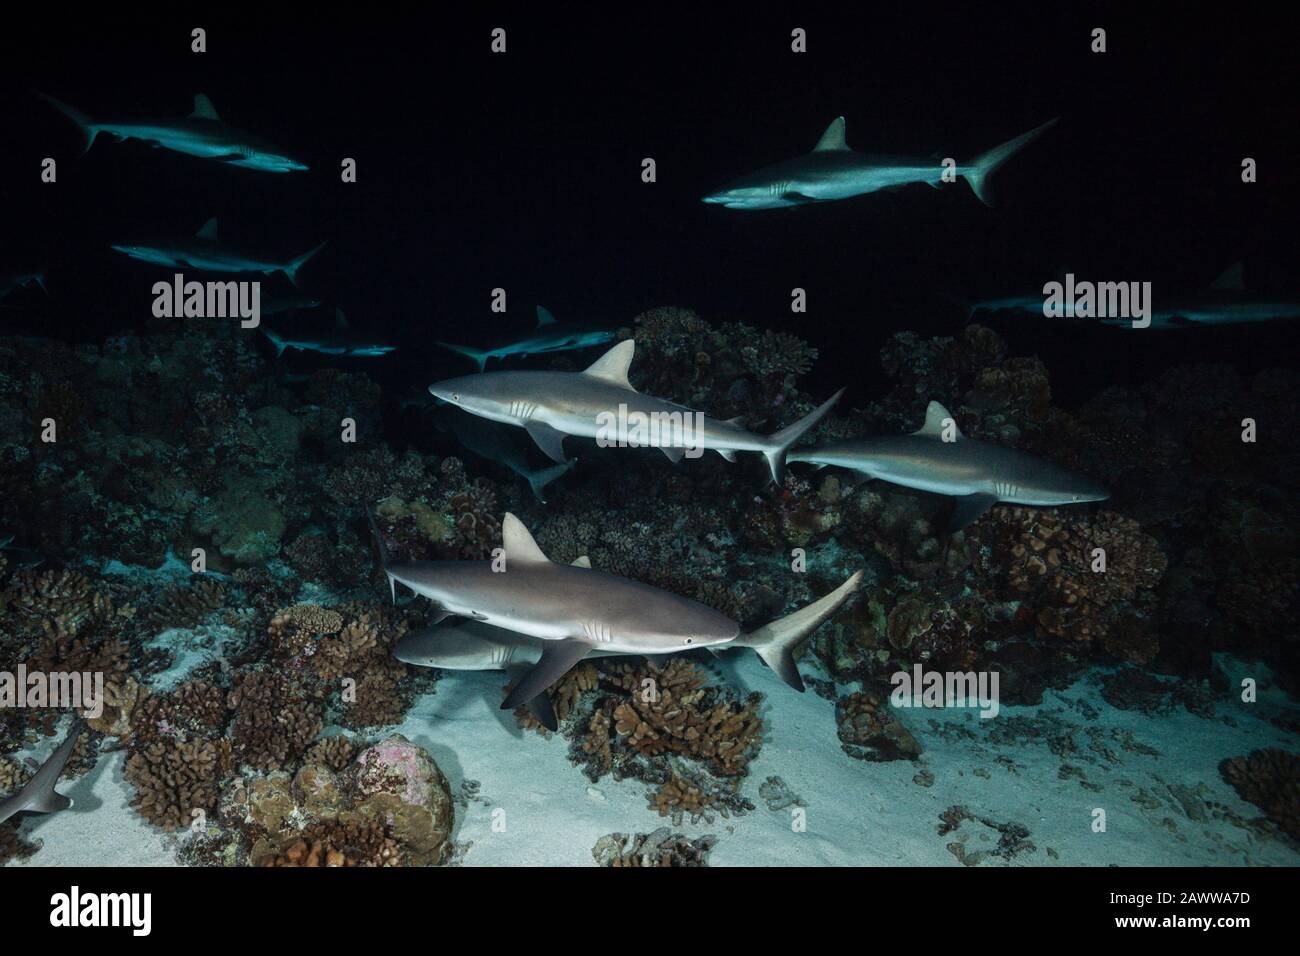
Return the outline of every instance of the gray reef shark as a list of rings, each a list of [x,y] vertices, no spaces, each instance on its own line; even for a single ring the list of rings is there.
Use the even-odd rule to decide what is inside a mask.
[[[525,356],[583,349],[608,343],[617,336],[617,329],[603,329],[557,322],[547,309],[537,306],[537,328],[533,334],[522,339],[490,349],[483,350],[442,342],[437,344],[474,360],[480,372],[485,369],[487,361],[491,358],[503,360],[513,356]]]
[[[400,640],[393,651],[394,658],[411,665],[465,671],[503,670],[509,672],[522,671],[539,663],[548,646],[545,641],[477,621],[469,620],[446,623],[409,633]],[[814,630],[834,614],[860,585],[864,572],[858,571],[833,591],[803,608],[748,634],[742,634],[723,647],[746,647],[754,649],[758,655],[785,683],[801,693],[805,688],[794,661],[794,653]],[[556,730],[557,721],[547,696],[542,692],[527,702],[531,712],[549,729]],[[615,652],[597,648],[588,653],[587,658],[618,656]],[[590,561],[583,556],[573,566],[590,568]]]
[[[527,481],[537,499],[545,504],[543,489],[550,483],[569,471],[576,463],[576,459],[569,462],[538,470],[529,467],[526,453],[527,441],[513,428],[472,415],[454,406],[444,405],[436,409],[433,414],[435,425],[441,430],[450,431],[464,447],[483,458],[503,465]]]
[[[1108,499],[1109,492],[1096,482],[1021,451],[967,437],[960,432],[953,417],[939,402],[931,401],[922,427],[912,434],[858,439],[791,452],[789,461],[841,467],[905,487],[956,497],[958,501],[948,530],[955,531],[970,525],[997,502],[1050,507]]]
[[[811,153],[765,167],[731,182],[703,198],[703,202],[735,209],[770,209],[843,199],[915,183],[924,183],[938,188],[944,180],[945,168],[938,157],[927,158],[866,154],[850,150],[845,139],[845,121],[842,115],[831,123]],[[979,199],[987,205],[992,205],[987,182],[1003,163],[1055,123],[1054,119],[976,157],[968,163],[955,165],[949,175],[964,178]]]
[[[61,112],[75,123],[83,137],[83,154],[89,150],[98,134],[107,133],[120,142],[129,139],[139,140],[154,146],[193,156],[260,171],[282,173],[308,170],[308,166],[288,156],[281,150],[263,139],[224,123],[206,95],[195,95],[193,112],[185,118],[157,120],[95,120],[62,102],[38,91],[35,94]]]
[[[325,241],[287,262],[274,262],[224,244],[218,238],[218,219],[212,218],[192,238],[113,244],[110,248],[138,260],[170,268],[222,273],[256,273],[269,275],[278,272],[284,273],[292,283],[297,285],[297,272],[325,246]]]
[[[742,635],[738,624],[721,613],[695,601],[631,579],[591,569],[588,562],[566,565],[550,562],[521,521],[508,511],[502,518],[503,566],[494,561],[393,561],[372,514],[367,510],[382,565],[395,599],[398,582],[434,604],[434,624],[452,616],[465,617],[541,641],[538,660],[506,698],[501,707],[509,710],[536,697],[593,651],[654,656],[730,644]],[[792,682],[793,657],[775,656],[782,678]]]
[[[657,447],[674,463],[685,454],[710,448],[731,462],[738,451],[759,452],[766,456],[774,481],[781,482],[787,449],[827,414],[842,393],[842,389],[806,417],[766,437],[745,430],[738,419],[719,421],[680,405],[634,391],[627,378],[634,351],[634,340],[620,342],[583,372],[513,371],[484,372],[429,385],[432,395],[485,419],[525,428],[540,448],[556,462],[567,461],[562,440],[568,435],[608,441],[611,421],[664,423],[653,428],[623,429],[633,436],[623,443]]]
[[[277,359],[288,349],[307,352],[315,352],[326,355],[348,357],[380,357],[396,350],[396,346],[376,342],[368,338],[360,338],[351,334],[346,318],[341,310],[335,309],[335,327],[333,333],[285,335],[263,324],[262,331],[275,347]]]
[[[0,824],[21,812],[51,813],[68,808],[73,803],[69,798],[56,792],[55,787],[61,774],[69,759],[84,725],[80,717],[74,717],[73,724],[64,740],[45,762],[27,784],[16,793],[0,802]]]

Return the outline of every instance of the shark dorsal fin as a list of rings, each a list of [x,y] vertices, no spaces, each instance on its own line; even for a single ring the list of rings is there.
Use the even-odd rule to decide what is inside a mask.
[[[589,556],[585,555],[581,555],[571,563],[572,566],[587,569],[591,569],[592,565]]]
[[[348,323],[346,318],[341,309],[336,308],[335,313],[335,321],[336,329],[340,331],[348,329]]]
[[[502,525],[503,547],[508,567],[511,562],[528,564],[539,563],[549,563],[549,560],[541,550],[530,533],[521,521],[511,513],[507,512],[503,517]]]
[[[915,434],[943,439],[948,421],[952,423],[952,429],[950,433],[953,437],[961,437],[962,433],[956,424],[956,420],[942,404],[936,401],[931,401],[927,408],[924,424]]]
[[[1210,286],[1211,291],[1244,291],[1243,263],[1239,261],[1229,266]]]
[[[628,380],[628,371],[634,354],[635,344],[633,339],[628,339],[616,345],[590,366],[582,373],[607,383],[629,390],[633,390]]]
[[[213,217],[204,224],[196,234],[197,238],[213,241],[218,240],[218,221],[217,217]]]
[[[554,316],[544,307],[540,305],[536,307],[537,321],[537,327],[541,328],[545,326],[556,324]]]
[[[845,118],[841,115],[830,123],[814,148],[813,152],[843,150],[848,150],[845,135]]]
[[[190,118],[206,119],[220,122],[220,118],[208,97],[203,94],[197,94],[194,99],[194,109]]]

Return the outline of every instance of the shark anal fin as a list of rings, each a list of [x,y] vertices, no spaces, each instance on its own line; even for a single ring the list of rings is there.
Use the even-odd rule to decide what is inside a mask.
[[[789,191],[781,194],[781,199],[794,204],[810,204],[817,202],[814,198],[802,193],[795,191]]]
[[[529,701],[546,690],[559,680],[591,650],[592,644],[576,639],[546,640],[540,659],[509,693],[501,705],[503,709],[511,709]]]
[[[564,464],[568,460],[564,451],[563,442],[566,435],[549,425],[539,422],[529,422],[524,426],[528,433],[541,450],[556,463]]]
[[[949,533],[954,533],[974,523],[993,505],[999,500],[996,496],[982,493],[977,493],[957,498],[956,506],[950,519],[948,529]]]

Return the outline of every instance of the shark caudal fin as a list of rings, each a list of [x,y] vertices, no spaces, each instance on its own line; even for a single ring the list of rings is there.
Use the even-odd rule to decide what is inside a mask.
[[[490,355],[488,351],[480,350],[468,347],[445,342],[437,342],[438,345],[449,350],[472,359],[475,363],[479,372],[485,371],[487,361]]]
[[[381,567],[384,571],[389,581],[392,601],[395,605],[396,599],[395,586],[396,582],[394,576],[388,572],[390,557],[386,543],[379,529],[372,509],[367,505],[363,503],[363,507],[377,550]]]
[[[844,393],[842,388],[815,410],[793,424],[767,437],[768,446],[763,452],[768,461],[774,481],[779,484],[783,481],[785,466],[785,457],[791,446],[804,434],[822,420]]]
[[[535,496],[541,503],[545,504],[546,500],[542,492],[546,486],[573,468],[577,464],[577,459],[573,459],[565,463],[537,471],[530,471],[525,476]]]
[[[39,91],[33,91],[35,95],[49,104],[69,118],[78,127],[83,139],[82,156],[88,151],[99,131],[88,116],[68,105]]]
[[[794,661],[794,654],[808,637],[823,623],[832,616],[859,587],[865,573],[859,570],[833,591],[799,610],[737,639],[730,646],[752,647],[764,662],[788,685],[797,691],[803,692],[805,688]]]
[[[963,175],[978,198],[987,206],[993,205],[989,189],[988,179],[1012,156],[1039,136],[1058,121],[1054,117],[1040,126],[978,156],[971,163],[972,169]]]
[[[316,255],[327,244],[327,240],[290,261],[282,269],[292,284],[297,285],[297,274],[300,268]]]

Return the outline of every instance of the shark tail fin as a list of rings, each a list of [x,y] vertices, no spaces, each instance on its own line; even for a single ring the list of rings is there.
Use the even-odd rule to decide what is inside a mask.
[[[436,343],[442,347],[472,359],[480,372],[485,371],[487,360],[489,356],[489,352],[445,342]]]
[[[973,169],[963,175],[978,198],[987,206],[993,206],[988,180],[1006,161],[1056,123],[1058,118],[1053,118],[1032,130],[1008,141],[976,157],[972,162]]]
[[[389,580],[390,585],[391,599],[395,605],[396,600],[395,579],[388,571],[390,556],[385,540],[380,532],[372,509],[367,505],[363,503],[363,507],[377,550],[381,566]]]
[[[65,103],[39,91],[33,91],[37,96],[65,115],[77,126],[83,138],[82,155],[88,152],[99,131],[88,116]]]
[[[799,610],[741,637],[734,643],[738,646],[752,647],[763,661],[788,685],[800,692],[804,692],[804,685],[794,661],[794,654],[808,637],[823,623],[832,616],[859,587],[865,573],[859,570],[833,591]]]
[[[263,331],[276,350],[276,358],[280,358],[287,347],[287,343],[272,329],[263,326]]]
[[[785,458],[791,446],[804,434],[822,420],[844,393],[842,387],[829,399],[811,413],[794,423],[768,437],[768,447],[764,450],[774,481],[779,484],[783,481],[785,466]]]
[[[570,461],[537,471],[531,471],[525,476],[536,498],[545,505],[546,500],[542,492],[546,486],[576,466],[577,458]]]
[[[327,244],[328,239],[299,256],[293,259],[282,268],[284,272],[292,284],[297,285],[297,274],[300,268],[316,255]]]

